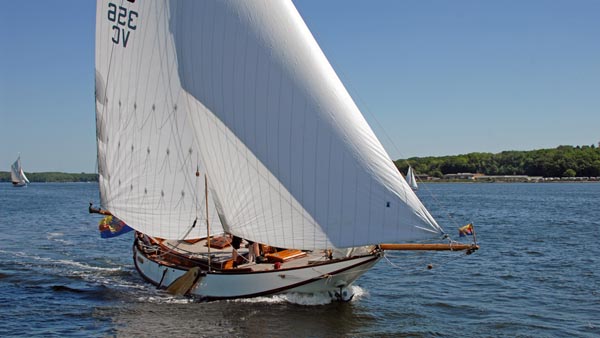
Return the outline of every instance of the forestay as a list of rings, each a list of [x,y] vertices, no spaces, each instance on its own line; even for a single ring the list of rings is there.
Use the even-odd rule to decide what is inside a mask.
[[[203,182],[195,176],[196,168],[207,173],[213,199],[226,229],[239,236],[278,247],[305,249],[360,246],[385,242],[403,242],[435,236],[443,232],[399,173],[339,79],[291,2],[260,0],[256,1],[169,1],[122,3],[98,2],[96,44],[97,129],[100,184],[103,205],[131,226],[149,235],[177,239],[186,233],[195,218],[202,215]],[[202,232],[196,227],[188,237],[198,236]]]

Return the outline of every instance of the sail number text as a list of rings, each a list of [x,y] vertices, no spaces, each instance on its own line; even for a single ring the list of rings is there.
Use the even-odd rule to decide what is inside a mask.
[[[115,23],[112,27],[113,33],[112,39],[113,43],[118,44],[122,44],[125,48],[129,39],[130,34],[132,30],[136,30],[137,26],[137,22],[138,14],[136,11],[128,10],[126,7],[118,6],[113,3],[108,3],[108,21]]]

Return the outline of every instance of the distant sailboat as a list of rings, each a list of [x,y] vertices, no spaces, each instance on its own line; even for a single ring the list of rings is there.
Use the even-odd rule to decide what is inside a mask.
[[[176,294],[186,294],[209,300],[239,298],[289,292],[309,293],[324,292],[346,301],[352,297],[349,286],[383,257],[385,250],[416,250],[403,244],[425,240],[445,241],[427,250],[476,250],[476,245],[449,242],[445,233],[404,180],[339,79],[291,1],[284,0],[162,1],[97,2],[96,27],[96,127],[101,213],[112,214],[137,231],[133,249],[135,267],[145,279]],[[255,253],[253,243],[261,243],[263,252]],[[237,250],[239,240],[248,245]]]
[[[29,181],[24,172],[21,165],[20,154],[17,159],[11,166],[11,180],[14,187],[19,187],[26,186]]]
[[[418,189],[418,185],[415,176],[413,168],[410,166],[409,166],[406,177],[406,181],[413,191],[417,191]]]

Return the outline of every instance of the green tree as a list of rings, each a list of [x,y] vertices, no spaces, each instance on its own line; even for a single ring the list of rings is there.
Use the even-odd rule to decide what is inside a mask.
[[[595,160],[591,165],[590,167],[589,176],[596,177],[600,177],[600,160]],[[599,147],[598,149],[600,149]]]
[[[568,169],[572,169],[579,176],[600,176],[600,148],[589,146],[575,146],[562,145],[553,149],[541,149],[529,151],[505,151],[496,154],[486,153],[472,153],[460,155],[436,157],[414,157],[407,160],[419,174],[426,174],[433,176],[439,172],[443,174],[452,174],[461,172],[482,173],[488,175],[523,175],[553,177],[563,176]],[[405,160],[399,160],[395,162],[400,170],[405,173],[408,167]]]
[[[570,169],[565,170],[565,171],[562,176],[563,177],[575,177],[576,175],[576,174],[575,170],[568,168]]]

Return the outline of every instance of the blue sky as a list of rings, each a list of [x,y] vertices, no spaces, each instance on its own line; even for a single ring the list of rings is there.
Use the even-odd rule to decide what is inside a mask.
[[[415,156],[448,155],[472,152],[493,152],[554,147],[563,144],[578,145],[599,143],[600,134],[600,1],[437,1],[295,0],[295,4],[327,56],[393,159]],[[7,170],[19,151],[26,171],[95,172],[94,61],[95,2],[76,0],[0,1],[0,171]]]

